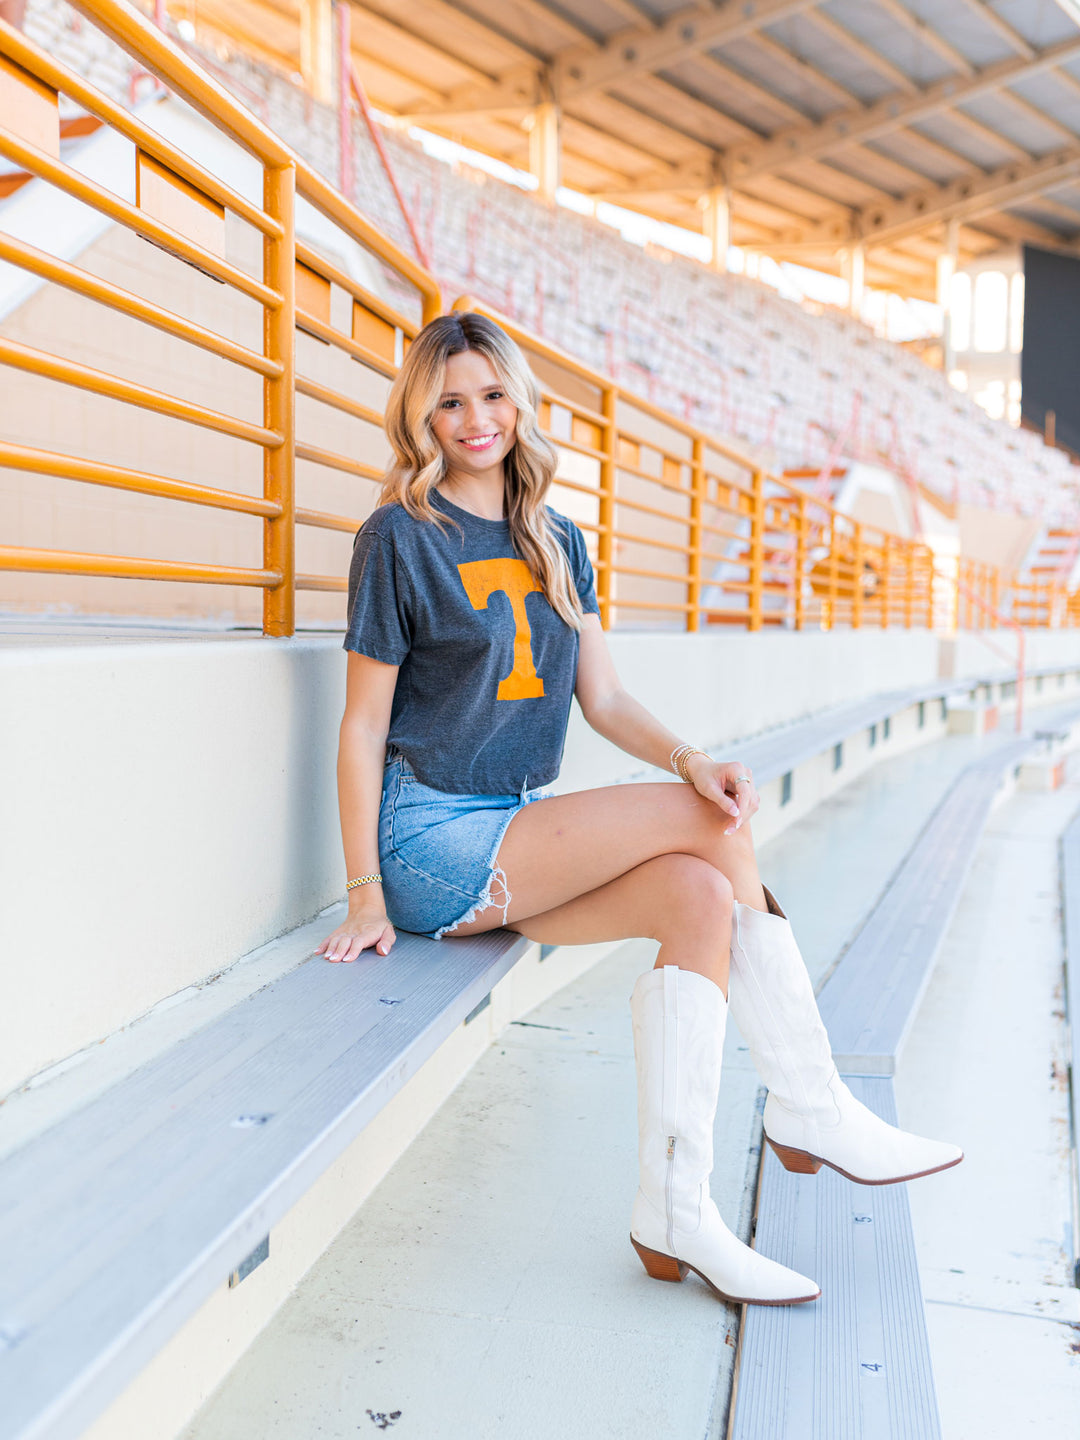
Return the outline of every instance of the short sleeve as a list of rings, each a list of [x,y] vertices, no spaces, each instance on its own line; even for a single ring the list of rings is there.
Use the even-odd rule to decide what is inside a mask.
[[[572,521],[560,515],[558,520],[569,561],[575,587],[585,613],[600,613],[595,591],[594,574],[584,537],[581,531]]]
[[[392,541],[376,532],[361,529],[355,540],[348,585],[348,624],[343,647],[390,665],[400,665],[410,650],[412,642],[411,598],[406,580],[399,577],[396,552]]]

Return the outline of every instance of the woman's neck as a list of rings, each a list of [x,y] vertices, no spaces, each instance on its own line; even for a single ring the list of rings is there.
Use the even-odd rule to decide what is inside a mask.
[[[447,474],[437,488],[448,500],[474,515],[489,520],[502,520],[506,518],[504,478],[501,465],[497,471],[478,475],[456,475],[452,472]]]

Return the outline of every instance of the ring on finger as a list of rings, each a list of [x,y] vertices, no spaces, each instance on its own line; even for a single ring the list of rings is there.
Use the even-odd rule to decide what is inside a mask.
[[[741,783],[752,783],[751,777],[747,775],[741,775],[735,779],[735,784],[737,785]]]

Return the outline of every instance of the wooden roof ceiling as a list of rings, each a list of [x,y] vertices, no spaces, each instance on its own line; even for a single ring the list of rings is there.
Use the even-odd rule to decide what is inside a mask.
[[[717,5],[655,0],[351,0],[354,61],[374,105],[521,168],[528,168],[528,119],[538,104],[554,99],[561,108],[563,184],[696,231],[702,228],[701,194],[721,183],[732,199],[733,243],[835,272],[842,247],[863,239],[868,282],[931,298],[946,222],[959,222],[961,262],[1017,240],[1080,252],[1080,0],[730,0]],[[197,24],[291,70],[299,70],[300,0],[186,0]],[[170,14],[181,18],[186,1],[169,0]]]

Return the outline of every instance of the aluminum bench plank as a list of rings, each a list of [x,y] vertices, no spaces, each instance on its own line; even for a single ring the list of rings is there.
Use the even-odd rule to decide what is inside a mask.
[[[818,1279],[823,1295],[812,1305],[792,1307],[747,1306],[743,1313],[737,1394],[730,1440],[886,1440],[939,1440],[940,1430],[906,1186],[855,1186],[825,1166],[815,1177],[786,1173],[766,1146],[755,1244],[766,1254]],[[897,1121],[890,1079],[857,1076],[849,1081],[854,1094],[886,1120]]]
[[[737,751],[739,758],[752,767],[757,783],[767,783],[808,760],[827,751],[860,731],[897,715],[919,703],[966,694],[988,683],[999,683],[1008,677],[996,676],[983,678],[941,679],[876,695],[826,710],[743,741],[724,746],[724,752]],[[1076,665],[1039,668],[1027,671],[1029,679],[1045,678],[1080,672]]]
[[[862,730],[898,714],[921,702],[969,691],[973,682],[941,680],[930,683],[885,693],[823,711],[799,721],[776,728],[744,742],[736,742],[724,749],[737,751],[739,758],[752,768],[757,784],[765,783],[825,752]]]
[[[1010,739],[994,743],[990,754],[966,769],[950,787],[883,895],[819,994],[819,1005],[839,1068],[845,1073],[893,1074],[897,1056],[931,974],[936,956],[949,924],[1004,771],[1035,745],[1031,739]]]
[[[0,1168],[0,1434],[3,1440],[73,1440],[268,1232],[509,969],[529,943],[522,937],[502,931],[440,944],[403,934],[391,954],[337,967],[314,959],[263,988],[16,1152]]]

